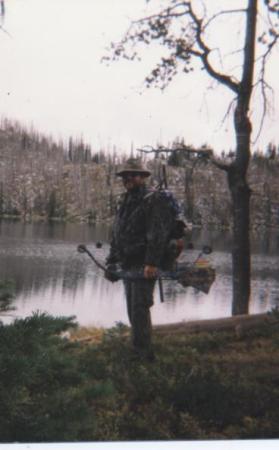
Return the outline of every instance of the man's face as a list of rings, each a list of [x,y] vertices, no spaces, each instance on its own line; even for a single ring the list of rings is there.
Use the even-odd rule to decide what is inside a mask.
[[[130,172],[132,173],[127,173],[122,176],[122,179],[124,187],[129,191],[142,185],[143,183],[144,185],[145,178],[144,176],[136,173],[134,173]]]

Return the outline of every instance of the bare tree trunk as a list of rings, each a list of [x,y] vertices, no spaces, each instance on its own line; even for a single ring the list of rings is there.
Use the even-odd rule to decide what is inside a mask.
[[[250,238],[249,233],[250,223],[249,219],[250,211],[250,190],[245,177],[233,170],[229,170],[229,184],[232,196],[233,212],[233,247],[232,251],[233,287],[232,315],[247,314],[249,310],[250,288],[250,276],[251,272],[250,263]]]
[[[251,123],[249,119],[249,106],[253,85],[254,60],[255,56],[256,23],[257,21],[257,0],[249,0],[247,12],[247,18],[245,44],[244,52],[243,73],[237,97],[237,104],[235,112],[234,121],[236,136],[236,159],[232,164],[228,171],[228,181],[232,197],[233,213],[233,246],[232,255],[233,277],[233,294],[232,315],[249,313],[251,263],[250,258],[250,189],[247,182],[246,176],[250,158],[250,141],[252,129]]]
[[[193,183],[193,169],[186,166],[185,167],[185,175],[184,179],[185,179],[184,189],[185,199],[186,197],[185,213],[186,219],[190,222],[192,222],[193,218],[194,204]]]

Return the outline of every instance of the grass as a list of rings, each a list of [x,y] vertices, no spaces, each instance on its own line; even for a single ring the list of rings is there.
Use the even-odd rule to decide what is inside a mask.
[[[278,368],[279,346],[279,325],[264,325],[239,337],[232,333],[200,333],[196,335],[154,335],[154,344],[157,357],[155,362],[137,361],[133,356],[129,340],[129,330],[120,323],[108,330],[81,330],[71,331],[72,339],[60,338],[68,330],[73,330],[75,324],[72,318],[54,318],[44,314],[35,316],[0,327],[0,442],[40,442],[158,440],[250,439],[279,438],[279,372]]]

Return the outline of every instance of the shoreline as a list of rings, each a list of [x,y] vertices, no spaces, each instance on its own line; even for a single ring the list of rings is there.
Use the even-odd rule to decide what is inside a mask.
[[[246,332],[255,329],[262,325],[270,325],[270,326],[278,324],[278,320],[273,317],[268,311],[267,313],[249,314],[228,317],[215,319],[205,319],[186,322],[184,321],[175,323],[159,325],[153,325],[153,332],[156,337],[161,335],[168,336],[186,334],[191,334],[223,332],[234,332],[236,337],[240,337]],[[101,342],[104,334],[108,329],[101,327],[92,327],[76,326],[78,327],[62,334],[61,337],[74,342],[89,344],[97,343]],[[128,337],[130,333],[130,327],[123,324],[123,336]]]

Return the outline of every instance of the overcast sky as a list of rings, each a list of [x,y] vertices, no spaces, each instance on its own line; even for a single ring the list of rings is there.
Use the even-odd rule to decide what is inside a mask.
[[[163,92],[157,89],[145,89],[143,81],[156,59],[156,52],[147,52],[147,58],[140,63],[121,61],[108,66],[99,62],[111,41],[118,41],[129,25],[130,21],[149,11],[155,3],[142,0],[6,0],[6,17],[3,25],[8,34],[0,33],[1,68],[0,77],[0,116],[18,120],[28,126],[32,124],[38,131],[50,134],[56,138],[81,137],[95,149],[115,146],[119,149],[129,151],[132,141],[135,147],[146,145],[166,144],[177,137],[184,137],[186,143],[197,145],[207,143],[217,150],[234,148],[234,139],[232,131],[232,116],[222,124],[222,120],[232,97],[226,88],[215,86],[200,70],[189,76],[181,75]],[[227,17],[219,26],[214,45],[226,45],[228,50],[241,45],[241,22],[235,22],[229,31]],[[269,141],[279,144],[278,110],[269,114],[263,134],[254,147],[265,147]],[[279,79],[279,50],[274,53],[273,62],[267,75],[275,90],[273,106],[278,105]],[[260,119],[261,101],[256,96],[253,108],[256,119]],[[218,7],[220,0],[209,0],[210,7]],[[229,8],[233,2],[223,0],[220,4]],[[243,5],[243,0],[234,0],[234,6]]]

